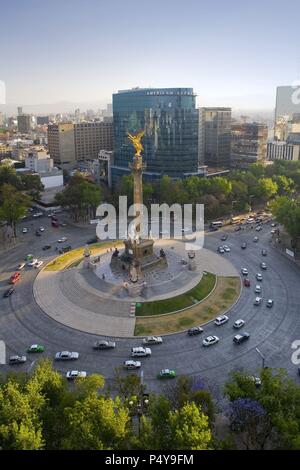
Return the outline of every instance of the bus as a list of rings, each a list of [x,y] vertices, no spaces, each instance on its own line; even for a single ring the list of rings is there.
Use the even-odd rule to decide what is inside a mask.
[[[243,222],[245,217],[243,216],[234,216],[236,217],[232,217],[230,221],[231,224],[238,224]]]
[[[213,221],[212,223],[211,221],[210,227],[214,229],[217,229],[222,227],[223,226],[223,222],[221,221]]]

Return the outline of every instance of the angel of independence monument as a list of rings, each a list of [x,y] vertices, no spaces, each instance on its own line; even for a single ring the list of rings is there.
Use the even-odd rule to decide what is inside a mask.
[[[142,173],[146,166],[142,159],[141,152],[143,148],[141,141],[145,131],[142,131],[135,135],[128,134],[128,137],[133,144],[136,151],[132,162],[129,163],[129,166],[132,170],[134,182],[133,200],[136,214],[133,233],[124,241],[125,249],[120,255],[117,249],[112,257],[111,264],[113,266],[119,265],[124,270],[130,272],[130,281],[134,283],[143,281],[143,271],[158,267],[158,265],[166,265],[167,261],[164,251],[160,249],[160,257],[154,253],[154,241],[150,238],[142,238],[142,232],[141,228],[142,222],[143,193],[142,182]]]

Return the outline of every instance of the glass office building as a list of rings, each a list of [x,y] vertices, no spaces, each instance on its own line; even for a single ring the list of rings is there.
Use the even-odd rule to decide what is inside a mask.
[[[112,168],[112,178],[114,185],[122,175],[129,173],[128,163],[133,159],[134,149],[127,136],[127,132],[134,133],[144,129],[145,134],[142,140],[144,150],[142,154],[146,167],[144,174],[145,179],[159,179],[163,174],[175,178],[181,178],[189,174],[197,174],[198,170],[198,113],[195,106],[196,97],[192,88],[142,89],[136,89],[120,91],[113,96],[114,144],[114,164]]]

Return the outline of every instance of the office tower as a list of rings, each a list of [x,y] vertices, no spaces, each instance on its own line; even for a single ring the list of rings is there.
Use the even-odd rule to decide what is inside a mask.
[[[246,123],[236,123],[232,124],[232,141],[231,154],[232,166],[235,167],[245,168],[252,163],[258,162],[263,163],[265,162],[267,155],[267,150],[268,128],[266,124],[256,123]]]
[[[69,169],[73,167],[76,161],[75,147],[74,128],[74,123],[59,123],[57,124],[50,124],[48,127],[48,145],[50,156],[54,160],[54,164],[64,169],[64,168]]]
[[[276,92],[276,104],[275,115],[274,138],[277,140],[286,140],[288,132],[291,131],[291,126],[294,113],[295,114],[300,114],[300,87],[286,86],[278,86]]]
[[[18,115],[17,119],[18,125],[18,132],[24,134],[29,134],[32,128],[32,119],[31,115],[27,114],[20,114],[22,115]]]
[[[48,125],[49,123],[49,116],[37,116],[37,125]]]
[[[113,151],[113,122],[104,122],[96,121],[94,122],[85,122],[79,123],[74,125],[75,139],[75,144],[76,160],[93,159],[98,158],[99,151],[102,150]]]
[[[192,88],[175,88],[157,89],[147,88],[143,89],[135,88],[130,90],[121,90],[113,95],[114,151],[114,164],[112,168],[112,175],[113,185],[125,174],[129,174],[128,165],[132,158],[132,145],[127,136],[128,132],[135,133],[144,129],[145,133],[142,139],[143,151],[143,160],[146,164],[146,169],[144,173],[144,178],[157,179],[164,175],[176,178],[191,174],[197,174],[198,170],[198,113],[195,107],[195,95]]]
[[[269,161],[279,160],[298,161],[300,156],[300,142],[297,144],[282,142],[275,141],[273,142],[268,142],[267,147],[267,157]]]
[[[199,164],[202,165],[204,164],[212,167],[221,168],[229,168],[230,166],[231,125],[231,108],[217,107],[204,107],[198,109],[199,118],[198,141],[199,139],[198,156]]]

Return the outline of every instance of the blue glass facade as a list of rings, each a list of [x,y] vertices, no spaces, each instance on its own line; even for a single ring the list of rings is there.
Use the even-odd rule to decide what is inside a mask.
[[[195,104],[196,99],[192,88],[180,88],[152,89],[137,89],[121,91],[113,95],[114,141],[114,165],[112,169],[113,184],[119,179],[124,167],[124,174],[128,174],[128,164],[132,159],[134,150],[127,136],[127,132],[134,133],[143,129],[145,133],[142,142],[144,149],[143,158],[147,166],[144,176],[145,178],[156,179],[165,174],[175,178],[183,177],[185,173],[197,173],[198,167],[198,114]]]

